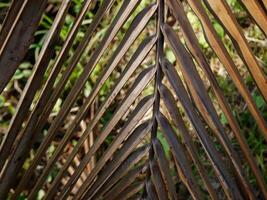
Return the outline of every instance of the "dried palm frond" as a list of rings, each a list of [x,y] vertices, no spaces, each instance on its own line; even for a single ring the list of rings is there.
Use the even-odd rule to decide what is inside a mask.
[[[243,61],[264,101],[267,102],[267,82],[265,70],[257,60],[238,22],[226,0],[181,1],[177,0],[126,0],[120,1],[110,0],[100,1],[84,0],[80,9],[64,41],[60,35],[72,4],[72,0],[62,0],[33,68],[32,73],[25,86],[2,142],[0,152],[0,199],[18,199],[22,194],[29,199],[35,199],[41,190],[45,191],[44,199],[190,199],[267,199],[267,190],[265,180],[239,123],[200,45],[198,36],[187,16],[188,10],[192,10],[200,22],[203,32],[211,50],[218,58],[231,78],[258,127],[259,136],[267,142],[267,125],[262,112],[257,106],[236,64],[213,25],[214,20],[221,25],[236,49],[236,54]],[[0,36],[0,93],[6,88],[28,51],[48,2],[39,0],[13,0],[4,21]],[[240,1],[266,37],[267,29],[266,1]],[[71,83],[71,76],[85,55],[86,62],[77,78]],[[97,3],[94,15],[88,25],[83,24],[89,11],[93,9],[92,2]],[[83,91],[89,81],[93,85],[88,95],[83,96]],[[100,93],[110,79],[116,80],[108,88],[105,94]],[[221,112],[226,117],[229,127],[225,128],[220,119]],[[63,101],[58,112],[51,115],[59,99]],[[175,56],[171,62],[166,52],[168,48]],[[75,44],[79,31],[85,29],[81,39]],[[255,178],[256,182],[253,186],[247,176]],[[232,137],[237,141],[238,149],[232,144]],[[95,40],[95,35],[103,31],[103,35]],[[48,184],[47,180],[51,173],[55,173]],[[51,146],[55,148],[50,156],[48,152]],[[114,16],[109,11],[119,8]],[[252,175],[244,168],[246,164],[251,171]],[[102,27],[104,19],[110,23]],[[123,39],[118,38],[117,34],[123,34]],[[205,78],[211,88],[207,89]],[[73,113],[73,108],[78,105],[78,109]],[[67,94],[64,89],[70,85]],[[36,148],[36,140],[41,142]],[[30,156],[32,149],[35,155]],[[30,164],[25,168],[26,161]],[[103,121],[108,114],[108,120]],[[201,158],[200,151],[204,152]]]

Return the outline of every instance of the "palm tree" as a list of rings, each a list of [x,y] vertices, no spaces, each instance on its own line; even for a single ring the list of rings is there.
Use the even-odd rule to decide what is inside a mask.
[[[199,43],[199,39],[188,18],[185,6],[193,10],[201,24],[206,40],[228,73],[245,102],[258,127],[258,131],[267,141],[267,130],[266,121],[263,117],[224,43],[213,25],[215,19],[228,34],[236,49],[236,53],[244,62],[264,100],[267,102],[267,81],[265,72],[253,53],[233,13],[225,0],[205,0],[201,1],[189,0],[124,0],[121,4],[115,5],[117,1],[111,0],[101,1],[93,18],[73,53],[69,54],[74,42],[93,1],[85,0],[60,50],[56,52],[55,46],[60,43],[60,35],[72,0],[62,0],[54,21],[47,35],[30,77],[27,82],[1,145],[0,158],[0,199],[18,199],[23,192],[30,199],[35,199],[39,191],[46,186],[44,199],[196,199],[267,199],[266,183],[240,126]],[[47,0],[13,0],[2,26],[0,38],[0,93],[4,90],[26,55],[47,5]],[[80,60],[93,36],[100,31],[99,27],[106,15],[115,7],[119,9],[116,14],[103,29],[105,33],[91,52],[82,72],[75,81],[64,99],[60,109],[47,128],[47,123],[52,111]],[[266,0],[240,1],[265,35],[267,34],[267,23]],[[92,76],[97,78],[88,95],[82,99],[82,103],[60,138],[52,154],[39,169],[48,151],[74,106],[79,99],[88,80]],[[96,105],[101,89],[113,75],[119,66],[121,71],[100,105]],[[26,171],[24,165],[36,141],[41,139],[37,149]],[[110,46],[114,49],[97,74],[92,72],[99,69],[99,64]],[[230,134],[220,120],[218,109],[224,114],[229,125]],[[81,123],[85,124],[75,144],[69,146]],[[256,183],[252,186],[245,164],[249,166]],[[125,32],[123,38],[113,47],[116,36],[121,31]],[[172,62],[166,55],[167,48],[176,56]],[[48,186],[46,185],[48,175],[55,171],[56,167],[56,173]],[[238,151],[231,142],[230,132],[239,146]],[[105,124],[101,121],[108,110],[111,114]],[[207,90],[203,76],[209,81],[211,93]],[[45,128],[48,132],[41,138],[41,134]],[[171,24],[177,23],[179,30],[175,29]],[[120,103],[115,97],[121,93]],[[71,148],[65,157],[66,148]],[[200,151],[205,153],[200,158]],[[126,63],[123,68],[121,60]],[[88,121],[88,113],[92,113]],[[109,137],[111,142],[106,143]],[[174,22],[169,22],[170,17]]]

